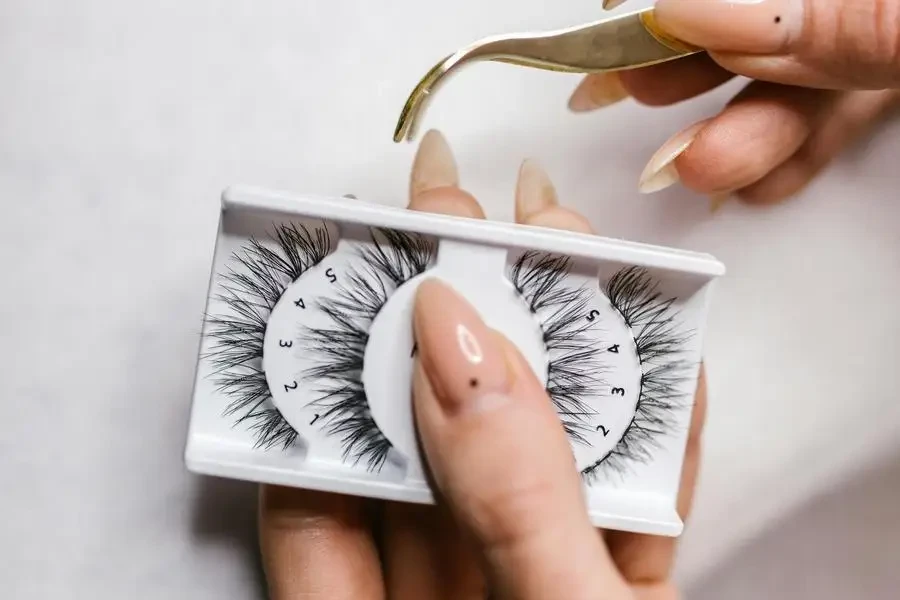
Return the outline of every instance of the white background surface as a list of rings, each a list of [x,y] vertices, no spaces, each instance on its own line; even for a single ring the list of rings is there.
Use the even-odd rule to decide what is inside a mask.
[[[199,326],[222,187],[238,182],[311,193],[354,194],[380,203],[403,204],[413,147],[390,142],[394,121],[411,86],[439,56],[484,34],[576,24],[599,16],[596,1],[461,0],[451,5],[410,0],[381,2],[159,0],[155,2],[8,0],[0,5],[0,255],[3,264],[0,449],[0,587],[8,598],[244,598],[262,596],[254,536],[254,488],[245,484],[196,478],[185,473],[181,460]],[[444,129],[456,150],[466,186],[482,199],[491,218],[509,219],[516,168],[527,155],[544,162],[567,204],[580,208],[603,234],[712,252],[730,268],[716,295],[707,346],[712,398],[701,490],[681,555],[679,574],[703,598],[738,585],[748,597],[767,573],[791,570],[850,581],[881,577],[866,559],[823,568],[797,559],[802,550],[844,541],[877,497],[896,498],[900,441],[898,347],[900,278],[896,157],[900,149],[900,129],[895,124],[850,153],[799,198],[784,206],[758,211],[731,204],[712,218],[703,199],[677,188],[648,198],[636,194],[636,180],[646,160],[672,132],[719,109],[739,82],[697,101],[663,111],[624,104],[584,118],[567,114],[564,103],[577,78],[499,65],[482,65],[463,72],[438,95],[425,126]],[[861,471],[876,460],[886,465],[875,486],[857,484]],[[896,531],[897,512],[884,510],[868,531]],[[788,518],[793,545],[779,542],[779,515]],[[816,494],[836,487],[841,501],[817,503]],[[861,540],[858,553],[892,551]]]

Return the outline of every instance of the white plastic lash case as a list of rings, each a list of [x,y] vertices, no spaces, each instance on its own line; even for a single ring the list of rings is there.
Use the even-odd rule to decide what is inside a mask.
[[[411,403],[411,375],[415,352],[411,316],[415,287],[426,278],[441,278],[467,297],[490,326],[502,332],[518,346],[544,384],[570,440],[594,525],[598,527],[677,537],[683,529],[676,502],[700,363],[705,320],[714,279],[724,274],[724,265],[707,255],[555,230],[421,213],[345,198],[311,197],[240,187],[226,190],[223,199],[194,387],[185,461],[194,473],[402,502],[433,503],[414,427]],[[483,460],[491,460],[489,445]]]

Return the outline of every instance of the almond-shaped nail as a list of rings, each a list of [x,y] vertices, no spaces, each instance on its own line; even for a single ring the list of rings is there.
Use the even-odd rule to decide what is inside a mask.
[[[587,112],[615,104],[629,96],[618,74],[614,72],[587,75],[575,90],[570,98],[568,105],[570,110],[577,113]]]
[[[603,0],[602,6],[604,10],[612,10],[625,3],[627,0]]]
[[[722,207],[730,198],[731,194],[727,192],[721,192],[710,195],[709,199],[710,203],[710,213],[714,214],[719,211]]]
[[[430,130],[423,137],[413,162],[410,183],[410,198],[429,190],[450,186],[458,186],[459,182],[457,163],[445,137],[438,130]]]
[[[678,182],[680,178],[674,162],[680,156],[689,148],[698,134],[708,121],[702,121],[678,133],[668,140],[651,158],[640,176],[639,191],[645,194],[653,193],[665,189]]]
[[[559,204],[556,190],[546,171],[538,162],[532,159],[527,159],[522,164],[519,171],[515,195],[515,214],[517,222],[524,222],[530,217]]]
[[[446,413],[452,415],[490,409],[505,399],[511,387],[511,373],[498,338],[484,322],[473,306],[448,285],[435,279],[428,279],[417,288],[414,312],[414,327],[421,365],[438,401]]]
[[[799,38],[804,24],[804,0],[659,0],[655,5],[655,15],[658,25],[668,33],[689,43],[711,50],[759,54],[786,53],[792,42]]]

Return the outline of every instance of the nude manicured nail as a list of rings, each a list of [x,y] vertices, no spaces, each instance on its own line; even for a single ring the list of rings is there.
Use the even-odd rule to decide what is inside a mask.
[[[627,0],[603,0],[603,5],[604,10],[611,10],[625,3]]]
[[[713,194],[709,197],[710,202],[710,212],[714,214],[719,211],[724,204],[729,200],[731,194],[726,192]]]
[[[449,286],[435,279],[431,279],[422,283],[417,290],[414,317],[415,332],[422,367],[438,400],[445,412],[452,415],[466,412],[487,410],[504,402],[511,387],[511,374],[498,338],[469,303]]]
[[[415,157],[411,171],[410,194],[411,198],[423,192],[442,187],[457,186],[459,182],[457,166],[452,152],[444,136],[436,130],[431,130],[426,133],[422,140]]]
[[[688,149],[702,128],[706,125],[707,121],[702,121],[680,132],[671,138],[655,153],[646,166],[640,178],[639,189],[641,193],[648,194],[665,189],[678,182],[680,178],[674,163],[676,159]]]
[[[785,52],[792,41],[799,37],[804,23],[804,0],[659,0],[655,6],[655,15],[659,26],[672,35],[685,41],[709,50],[767,54]]]
[[[629,95],[617,73],[610,72],[589,75],[583,79],[570,98],[568,105],[570,110],[574,112],[588,112],[614,104],[628,97]]]
[[[523,222],[529,217],[557,205],[558,201],[556,190],[548,175],[541,165],[534,160],[528,159],[523,162],[519,172],[515,196],[515,205],[516,221]]]

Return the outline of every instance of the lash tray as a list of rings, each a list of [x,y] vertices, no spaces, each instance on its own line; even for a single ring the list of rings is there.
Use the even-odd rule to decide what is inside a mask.
[[[704,326],[713,282],[725,272],[722,263],[707,255],[549,229],[415,212],[351,199],[307,196],[241,187],[228,189],[223,195],[193,395],[185,461],[194,473],[402,502],[433,503],[412,417],[411,378],[415,352],[411,315],[416,286],[429,277],[441,278],[465,296],[490,326],[504,333],[522,352],[545,387],[571,443],[593,523],[599,527],[668,536],[680,535],[682,528],[676,501],[702,350]]]

